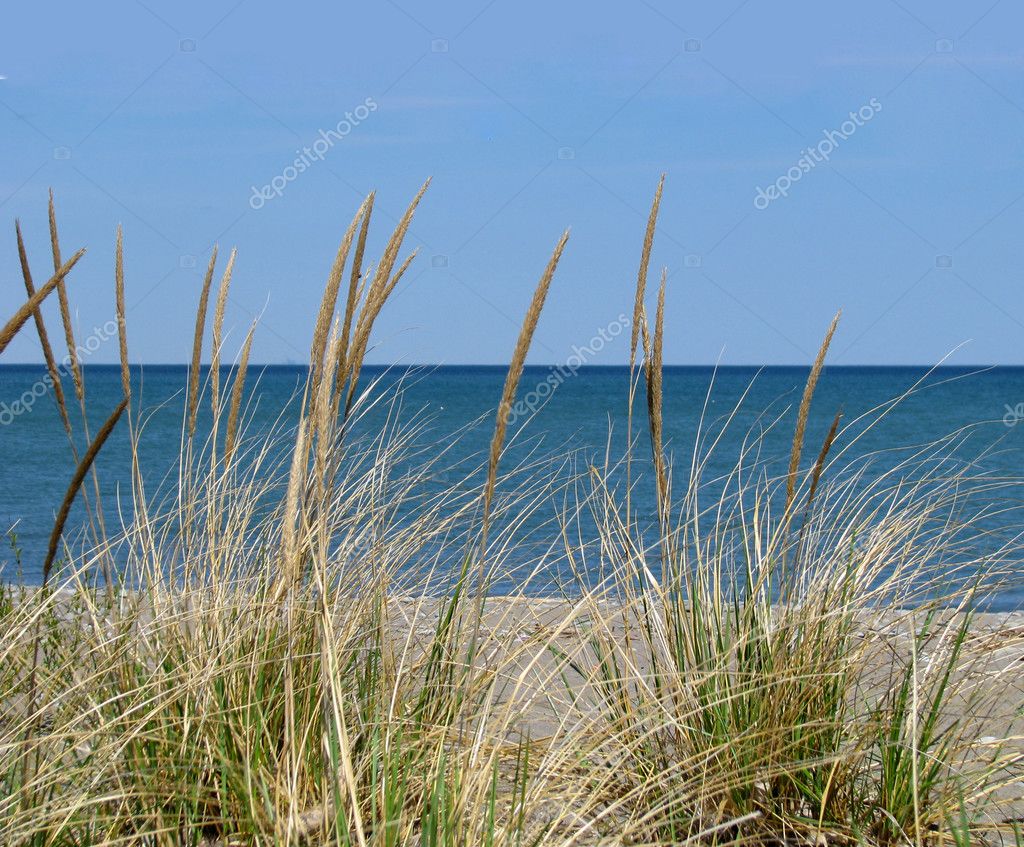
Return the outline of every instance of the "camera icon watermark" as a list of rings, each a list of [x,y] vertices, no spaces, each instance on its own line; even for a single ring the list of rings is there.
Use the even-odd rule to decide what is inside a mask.
[[[447,268],[449,264],[449,260],[448,255],[438,254],[431,257],[431,266],[434,268]]]
[[[179,255],[179,267],[183,269],[195,269],[198,263],[196,255],[188,254]]]
[[[575,150],[571,147],[560,147],[557,152],[557,159],[565,161],[575,159]]]
[[[431,52],[436,53],[449,53],[449,40],[442,38],[436,38],[431,40]]]
[[[953,267],[953,256],[946,254],[941,254],[936,256],[935,261],[935,267],[939,269],[949,269]]]
[[[698,268],[702,267],[702,256],[699,254],[687,254],[684,258],[683,263],[685,268]]]
[[[683,47],[685,52],[692,53],[700,52],[702,48],[702,43],[700,39],[692,38],[685,40]]]
[[[184,38],[179,41],[179,52],[188,53],[196,52],[197,48],[197,40],[190,38]]]
[[[72,152],[71,148],[63,146],[54,147],[53,154],[53,158],[56,160],[70,160],[72,157]]]
[[[952,53],[954,49],[954,43],[953,39],[947,38],[938,38],[935,43],[935,51],[938,53]]]

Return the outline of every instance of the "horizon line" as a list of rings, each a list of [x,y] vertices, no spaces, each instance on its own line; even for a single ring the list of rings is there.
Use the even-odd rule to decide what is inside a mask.
[[[986,370],[1000,368],[1011,368],[1024,369],[1024,363],[967,363],[963,364],[907,363],[826,363],[823,367],[832,369],[849,368],[861,368],[968,369]],[[441,363],[395,363],[365,363],[362,367],[393,369],[483,368],[506,369],[510,366],[506,363],[451,362]],[[664,363],[663,368],[740,369],[802,368],[808,369],[812,366],[807,363],[727,363]],[[575,371],[603,369],[629,369],[629,363],[613,363],[587,364],[571,367],[564,363],[528,363],[524,367],[528,369],[561,369]],[[249,362],[248,369],[276,367],[282,368],[309,369],[310,365],[297,362]],[[157,367],[166,368],[174,367],[187,368],[191,366],[189,362],[130,362],[129,368]],[[23,367],[47,367],[44,361],[9,362],[0,362],[0,368]],[[120,368],[120,362],[78,362],[84,368]],[[219,369],[234,369],[238,363],[220,363]],[[199,368],[211,368],[211,363],[202,361]],[[68,370],[64,365],[58,365],[58,369]]]

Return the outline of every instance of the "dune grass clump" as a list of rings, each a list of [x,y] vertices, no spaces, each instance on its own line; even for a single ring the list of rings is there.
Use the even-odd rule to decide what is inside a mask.
[[[81,251],[63,265],[51,201],[52,278],[36,291],[19,227],[19,253],[28,300],[0,334],[2,346],[32,318],[70,445],[69,488],[57,514],[40,586],[6,587],[0,602],[0,842],[31,845],[184,844],[466,845],[909,844],[1019,843],[1023,745],[1006,695],[1024,656],[1024,630],[979,622],[976,608],[1019,549],[977,554],[973,545],[992,498],[1019,496],[1017,483],[947,463],[959,436],[919,449],[873,482],[857,471],[854,430],[838,413],[810,465],[802,459],[814,392],[838,318],[829,328],[800,402],[787,471],[774,476],[759,459],[753,433],[726,479],[705,478],[720,435],[705,436],[682,472],[665,436],[662,366],[667,290],[663,273],[653,324],[648,324],[646,284],[662,189],[659,184],[645,235],[634,300],[626,455],[509,465],[509,419],[532,336],[568,238],[564,234],[539,277],[498,403],[490,452],[475,465],[454,463],[426,416],[402,414],[400,389],[361,379],[374,324],[414,256],[398,261],[424,186],[401,217],[374,268],[363,267],[375,196],[366,198],[342,237],[313,326],[309,372],[296,423],[256,432],[246,400],[253,326],[231,368],[224,371],[224,313],[236,257],[232,251],[215,293],[216,250],[201,285],[183,415],[180,472],[170,489],[153,490],[138,449],[146,418],[133,403],[124,304],[125,279],[120,231],[114,261],[123,396],[80,455],[40,304],[56,289],[68,347],[75,345],[65,282]],[[113,437],[132,444],[131,508],[103,511],[94,460]],[[494,596],[490,586],[513,568],[527,516],[548,515],[549,558],[526,570],[512,595]],[[555,597],[535,596],[554,563],[579,578]],[[68,542],[70,505],[82,496],[88,518],[81,546]],[[90,408],[82,368],[73,363],[71,380],[84,420]],[[637,511],[635,487],[648,485],[657,497],[655,515]],[[647,425],[634,434],[634,402],[643,391]],[[211,295],[210,371],[201,371]],[[458,484],[432,484],[441,471]]]

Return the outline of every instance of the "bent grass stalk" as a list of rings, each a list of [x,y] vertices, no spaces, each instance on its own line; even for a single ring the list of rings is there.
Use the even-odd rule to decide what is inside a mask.
[[[62,384],[56,361],[46,328],[41,309],[37,305],[33,311],[33,316],[48,373],[53,385],[54,396],[65,432],[69,440],[77,463],[77,451],[72,436],[72,428]],[[31,301],[36,294],[21,230],[20,223],[16,221],[16,235],[18,254],[27,295]]]
[[[68,274],[85,252],[84,248],[75,253],[69,261],[58,268],[54,275],[21,306],[0,330],[0,353],[2,353],[27,321],[33,316],[40,305],[54,290],[58,288]]]
[[[66,283],[63,276],[57,286],[59,307],[67,346],[67,355],[76,395],[78,400],[84,439],[88,443],[92,441],[86,403],[84,376],[79,358],[79,352],[76,342]],[[90,525],[93,530],[93,542],[99,548],[107,535],[100,485],[94,466],[91,473],[94,500],[90,508]],[[53,189],[49,191],[48,220],[52,258],[55,272],[62,266],[60,245],[56,217]],[[109,560],[104,560],[101,565],[108,594],[114,591],[112,565]]]

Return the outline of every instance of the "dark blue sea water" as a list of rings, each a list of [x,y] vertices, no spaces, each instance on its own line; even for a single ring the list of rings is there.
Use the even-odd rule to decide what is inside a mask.
[[[908,450],[959,432],[952,464],[973,462],[977,471],[1001,478],[1024,478],[1024,368],[851,367],[826,369],[816,393],[807,438],[806,461],[812,461],[837,409],[852,426],[840,441],[850,458],[868,456],[865,480],[878,476],[906,457]],[[688,469],[698,431],[703,431],[704,446],[722,432],[705,474],[709,478],[730,471],[751,433],[761,433],[760,456],[777,474],[785,470],[795,413],[808,369],[791,367],[668,367],[664,379],[665,439],[681,471]],[[0,529],[16,533],[23,579],[37,580],[52,520],[72,472],[70,450],[50,393],[36,389],[45,372],[40,366],[0,366]],[[629,371],[616,367],[587,367],[562,379],[547,367],[530,367],[522,378],[519,397],[537,408],[510,457],[561,455],[573,450],[578,458],[603,462],[611,431],[612,454],[622,449]],[[362,386],[377,380],[376,392],[403,382],[402,416],[423,415],[428,424],[420,439],[427,447],[468,426],[451,453],[451,462],[485,454],[492,433],[491,420],[470,426],[496,408],[505,376],[504,368],[450,366],[401,369],[366,368]],[[179,366],[144,366],[133,369],[136,420],[147,420],[139,449],[152,490],[174,469],[180,446],[187,368]],[[294,420],[306,374],[304,367],[274,366],[250,369],[250,434],[276,426],[286,429]],[[129,487],[130,451],[124,425],[103,450],[99,470],[108,514],[121,493],[124,513],[130,516]],[[86,366],[91,429],[95,431],[120,398],[120,374],[116,367]],[[993,547],[1013,536],[1022,520],[1011,489],[1006,511],[986,519]],[[1024,608],[1024,565],[1019,576],[995,600],[996,608]],[[649,484],[637,487],[636,508],[654,513]],[[5,578],[12,579],[17,566],[8,544],[0,554]],[[383,406],[360,423],[365,434],[381,423]],[[881,418],[870,412],[915,389]],[[638,430],[644,432],[642,390],[637,404]],[[739,411],[723,433],[722,421],[739,403]],[[71,528],[83,519],[80,509],[74,513]],[[73,401],[73,387],[66,381],[65,390]],[[545,382],[555,390],[536,389]]]

